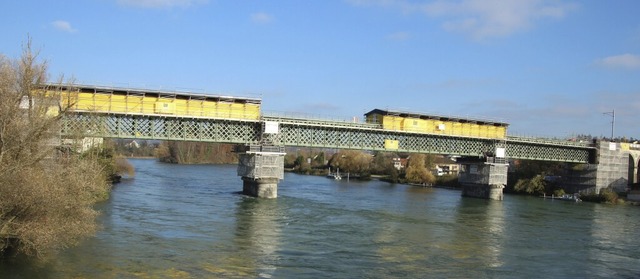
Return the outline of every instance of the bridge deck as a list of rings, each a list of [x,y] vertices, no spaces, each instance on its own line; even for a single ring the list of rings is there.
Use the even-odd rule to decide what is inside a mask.
[[[509,158],[587,163],[594,158],[595,149],[584,143],[521,137],[491,138],[455,135],[451,130],[441,130],[438,134],[415,132],[386,127],[377,124],[303,117],[293,117],[260,114],[260,99],[209,95],[189,93],[78,85],[70,86],[48,85],[48,90],[62,90],[62,104],[70,106],[70,111],[63,115],[62,135],[66,137],[103,137],[217,142],[244,144],[257,144],[266,140],[279,145],[332,148],[446,154],[466,156],[482,156],[495,151],[497,147],[505,148]],[[264,133],[265,123],[278,123],[278,134]]]
[[[279,123],[279,133],[272,135],[264,135],[272,141],[285,146],[297,146],[331,148],[446,154],[466,156],[482,156],[487,153],[495,151],[496,147],[506,147],[508,158],[586,163],[590,162],[595,149],[582,143],[510,137],[505,140],[429,134],[400,131],[385,130],[375,125],[370,124],[323,120],[276,117],[266,116],[259,120],[212,118],[204,118],[146,115],[114,114],[86,112],[64,114],[62,135],[67,137],[82,136],[194,141],[218,142],[244,144],[256,144],[263,140],[264,123],[268,121]],[[398,148],[393,150],[385,148],[385,140],[398,140]]]

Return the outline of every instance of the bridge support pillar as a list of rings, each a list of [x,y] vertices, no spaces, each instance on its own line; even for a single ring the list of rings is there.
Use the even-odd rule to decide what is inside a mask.
[[[277,198],[277,188],[279,179],[275,178],[267,178],[257,179],[246,177],[242,177],[243,183],[243,194],[255,197],[266,198]]]
[[[462,196],[480,198],[494,200],[503,200],[503,190],[507,183],[508,164],[502,160],[502,162],[495,162],[498,160],[492,160],[492,162],[463,163],[465,170],[459,177],[459,182],[463,185]]]
[[[604,189],[609,189],[618,192],[626,192],[630,186],[634,183],[637,178],[638,171],[636,163],[640,155],[640,144],[621,143],[602,141],[598,141],[593,144],[597,149],[596,156],[594,164],[585,164],[576,168],[571,168],[567,174],[563,177],[562,184],[566,192],[578,192],[582,194],[599,194]]]
[[[272,146],[252,145],[254,146],[245,146],[241,147],[236,150],[239,154],[239,161],[237,173],[243,181],[243,194],[261,198],[277,198],[277,187],[279,180],[283,179],[284,175],[284,147]]]

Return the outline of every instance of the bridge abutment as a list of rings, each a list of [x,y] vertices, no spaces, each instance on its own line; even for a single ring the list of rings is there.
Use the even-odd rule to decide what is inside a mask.
[[[597,149],[595,164],[586,164],[575,169],[571,169],[567,176],[563,178],[563,187],[571,192],[578,192],[586,194],[600,193],[602,189],[610,189],[617,192],[625,192],[637,177],[637,167],[635,163],[640,156],[640,145],[636,144],[611,142],[605,141],[599,141],[594,144]]]
[[[463,185],[462,196],[480,198],[494,200],[503,200],[503,190],[507,183],[507,179],[508,165],[504,159],[496,160],[500,158],[490,158],[492,162],[464,162],[462,163],[464,170],[459,177],[459,182]]]
[[[243,181],[243,194],[261,198],[276,198],[278,182],[284,178],[284,147],[274,146],[250,145],[252,146],[244,146],[238,149],[239,155],[239,160],[237,173]]]

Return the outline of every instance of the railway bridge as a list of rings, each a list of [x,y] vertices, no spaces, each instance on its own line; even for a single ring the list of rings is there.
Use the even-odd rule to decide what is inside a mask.
[[[630,154],[640,147],[635,145],[602,142],[590,143],[509,136],[506,131],[508,124],[496,121],[390,111],[372,110],[365,123],[298,117],[289,117],[265,114],[260,111],[261,99],[167,91],[85,85],[46,85],[47,95],[59,94],[62,107],[69,108],[63,111],[61,133],[62,138],[118,138],[213,142],[238,144],[239,159],[238,174],[243,179],[243,192],[250,195],[269,198],[277,198],[277,183],[283,178],[284,148],[290,146],[442,154],[460,156],[464,171],[459,178],[464,187],[462,195],[502,200],[502,190],[506,184],[509,159],[540,160],[589,164],[579,183],[580,190],[598,190],[605,187],[624,187],[637,181],[637,158]]]

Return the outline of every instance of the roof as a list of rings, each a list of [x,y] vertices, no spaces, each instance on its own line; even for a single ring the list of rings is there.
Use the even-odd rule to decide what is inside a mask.
[[[414,112],[391,110],[374,109],[364,114],[365,117],[372,114],[389,115],[404,117],[407,117],[423,119],[429,119],[445,121],[465,123],[474,123],[482,125],[486,125],[503,126],[505,127],[509,125],[508,123],[500,121],[488,119],[473,118],[450,116],[418,113]]]
[[[165,98],[190,99],[197,99],[223,101],[261,104],[261,98],[227,96],[221,95],[206,94],[182,91],[162,90],[131,88],[120,87],[72,84],[69,85],[65,84],[45,84],[46,87],[58,88],[61,90],[78,90],[82,92],[107,93],[116,94],[149,95],[156,95]]]

